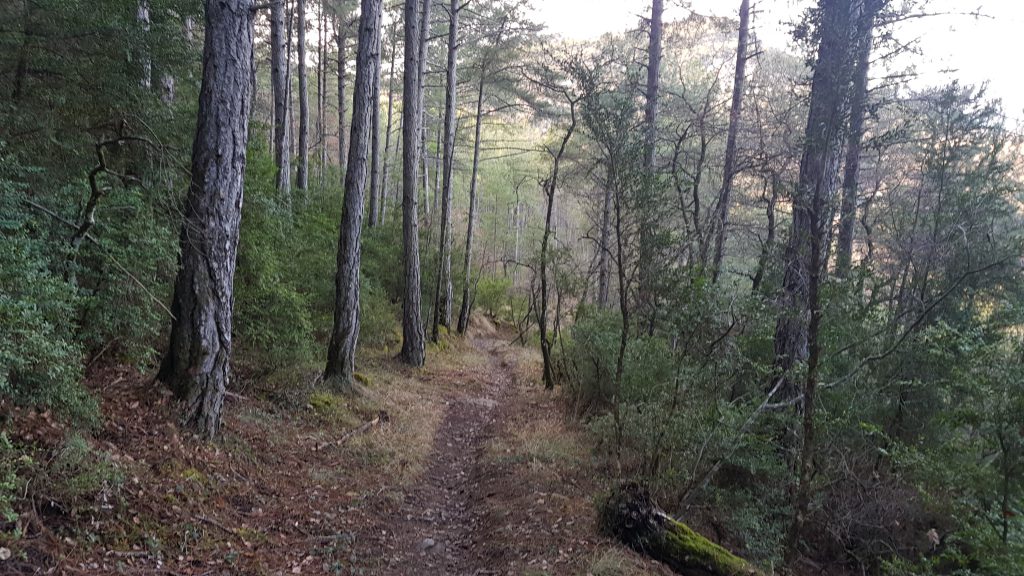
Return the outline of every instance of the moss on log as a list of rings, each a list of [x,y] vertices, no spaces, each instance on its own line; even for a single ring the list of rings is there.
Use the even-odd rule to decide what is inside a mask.
[[[639,552],[664,563],[677,573],[693,576],[763,576],[758,568],[697,533],[686,525],[671,518],[654,503],[648,491],[639,484],[630,482],[618,486],[602,504],[600,512],[601,527],[607,533]]]

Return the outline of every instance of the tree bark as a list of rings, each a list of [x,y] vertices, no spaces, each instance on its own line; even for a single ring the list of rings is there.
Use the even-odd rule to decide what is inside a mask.
[[[859,173],[867,98],[868,77],[873,39],[872,32],[875,16],[869,5],[868,12],[863,15],[857,41],[857,57],[850,111],[850,125],[842,186],[842,197],[837,251],[836,274],[841,278],[848,276],[852,265],[852,250],[856,220]]]
[[[370,152],[372,120],[373,96],[379,83],[381,0],[362,0],[354,93],[351,141],[344,189],[345,193],[338,245],[334,321],[324,379],[346,391],[352,391],[357,340],[359,332],[360,296],[360,249],[364,201],[368,172],[368,156]]]
[[[291,129],[289,125],[288,104],[288,65],[286,37],[286,21],[284,0],[276,0],[271,5],[270,19],[271,31],[271,78],[274,116],[274,133],[273,146],[276,171],[275,182],[283,206],[291,213],[290,147],[289,142]]]
[[[644,171],[647,181],[645,185],[646,207],[642,217],[646,222],[641,223],[639,255],[639,298],[642,314],[646,313],[650,321],[649,328],[653,332],[655,313],[654,291],[652,285],[653,239],[652,230],[654,223],[650,217],[655,204],[654,193],[656,187],[655,168],[655,157],[657,134],[657,118],[662,52],[663,21],[664,0],[653,0],[651,12],[647,70],[646,99],[644,114],[645,133],[644,152]]]
[[[609,298],[610,272],[610,248],[609,244],[610,234],[610,220],[612,192],[610,184],[605,186],[601,219],[598,271],[598,291],[597,302],[600,307],[607,307]]]
[[[371,227],[377,225],[377,215],[381,192],[381,180],[380,167],[381,157],[380,142],[380,92],[382,57],[380,48],[375,52],[375,68],[377,76],[373,86],[374,90],[371,100],[372,104],[371,133],[371,155],[369,213],[368,223]]]
[[[453,291],[451,276],[452,226],[451,217],[451,209],[453,178],[454,151],[456,131],[457,89],[458,21],[458,0],[451,0],[449,11],[449,18],[445,113],[444,120],[443,163],[443,186],[441,196],[441,211],[438,279],[435,294],[435,310],[432,334],[432,339],[436,342],[439,337],[439,326],[451,327]]]
[[[376,218],[377,223],[383,223],[386,212],[386,207],[390,178],[391,140],[393,121],[395,62],[397,51],[397,33],[392,33],[391,37],[389,75],[386,122],[385,127],[384,155],[381,181],[381,195]]]
[[[484,92],[486,76],[486,66],[482,66],[480,73],[476,106],[474,147],[470,187],[470,204],[468,217],[466,247],[464,257],[464,274],[461,305],[457,327],[458,334],[464,334],[467,328],[471,309],[471,297],[470,292],[472,277],[472,261],[474,226],[477,209],[477,186],[479,163]]]
[[[428,156],[425,123],[425,80],[428,57],[428,42],[430,34],[430,16],[432,5],[432,0],[422,0],[419,46],[419,57],[420,65],[418,73],[419,122],[417,136],[420,140],[419,149],[420,155],[422,183],[422,193],[423,199],[422,208],[428,220],[429,227],[430,205],[428,200],[429,188],[429,177],[427,161]]]
[[[724,246],[726,241],[732,185],[736,170],[736,153],[738,134],[741,117],[745,82],[745,69],[746,65],[749,23],[749,0],[742,0],[739,13],[739,27],[734,82],[724,162],[723,181],[719,202],[717,218],[717,230],[712,267],[712,281],[716,283],[720,275],[722,261],[724,256]]]
[[[826,237],[828,233],[836,188],[849,106],[856,13],[862,3],[855,0],[822,0],[820,43],[811,86],[810,104],[798,185],[794,195],[793,223],[785,257],[782,307],[776,328],[774,347],[774,379],[784,397],[796,398],[796,390],[791,381],[791,370],[798,362],[807,361],[807,371],[801,403],[803,414],[803,440],[798,463],[798,483],[793,499],[794,513],[788,536],[786,555],[788,560],[794,560],[810,502],[814,446],[814,415],[820,345],[817,333],[821,317],[819,291]]]
[[[298,162],[296,187],[304,193],[308,188],[309,172],[308,174],[309,152],[308,136],[309,132],[309,114],[306,57],[306,0],[297,0],[297,64],[300,115],[299,122],[298,149]]]
[[[771,174],[770,195],[767,200],[766,211],[766,236],[758,263],[758,267],[752,280],[751,294],[758,293],[762,284],[768,263],[775,246],[776,230],[776,206],[781,193],[781,178],[775,173]]]
[[[339,143],[339,163],[341,182],[344,187],[346,178],[349,147],[348,131],[346,129],[346,120],[347,100],[345,88],[347,73],[347,55],[348,25],[339,17],[337,24],[336,41],[338,51],[337,76]]]
[[[577,123],[576,107],[577,101],[570,99],[570,124],[553,159],[552,171],[550,176],[544,183],[544,191],[546,198],[546,208],[545,223],[541,246],[539,272],[541,284],[540,291],[540,303],[538,307],[538,322],[543,362],[543,378],[545,389],[553,391],[554,385],[553,364],[551,354],[552,343],[547,332],[548,322],[547,310],[548,306],[548,280],[547,269],[550,239],[552,232],[553,211],[561,160],[566,148],[574,133]]]
[[[27,0],[23,2],[22,27],[22,41],[19,50],[14,73],[13,86],[11,94],[12,101],[16,103],[22,99],[25,91],[25,84],[28,74],[28,62],[31,54],[34,50],[32,48],[32,39],[35,35],[33,23],[33,2]]]
[[[169,347],[158,375],[185,403],[185,423],[210,440],[219,432],[224,394],[230,379],[231,336],[233,285],[242,202],[251,91],[250,74],[253,47],[252,0],[207,0],[205,13],[206,29],[197,127],[193,146],[190,183],[180,238],[181,250],[172,306],[173,317]]]
[[[403,302],[403,344],[399,359],[413,366],[423,366],[425,358],[425,337],[421,311],[421,289],[417,211],[418,169],[420,150],[421,103],[419,74],[422,63],[420,59],[420,37],[422,33],[419,10],[422,0],[405,0],[405,66],[403,84],[403,245],[405,292]]]
[[[318,7],[318,65],[317,69],[318,103],[317,125],[318,141],[318,160],[317,185],[320,190],[324,189],[327,163],[327,122],[326,118],[327,102],[326,96],[327,90],[327,40],[326,31],[327,21],[322,1]]]
[[[143,42],[138,55],[141,71],[140,85],[145,89],[149,91],[152,87],[152,56],[146,42]],[[150,6],[148,0],[138,0],[137,5],[137,19],[143,32],[143,36],[148,41],[149,33],[151,29],[151,23]]]
[[[440,193],[441,179],[443,170],[441,166],[443,150],[442,138],[443,134],[443,111],[439,116],[437,124],[434,155],[433,162],[434,170],[432,190],[432,211],[437,212]]]
[[[810,102],[798,183],[793,200],[793,221],[784,256],[784,270],[782,292],[774,339],[774,377],[767,389],[773,389],[781,378],[780,396],[785,399],[795,398],[799,392],[790,380],[792,368],[808,359],[808,329],[811,307],[809,300],[813,246],[824,244],[819,237],[827,232],[823,217],[834,198],[838,183],[839,166],[843,148],[843,135],[849,103],[849,86],[851,77],[850,52],[850,26],[854,0],[824,0],[820,45],[812,79]]]

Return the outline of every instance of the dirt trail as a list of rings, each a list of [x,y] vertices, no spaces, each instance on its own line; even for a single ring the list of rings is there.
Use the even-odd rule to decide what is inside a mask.
[[[398,510],[386,514],[372,539],[379,554],[376,569],[372,573],[384,576],[425,575],[472,576],[495,573],[478,567],[487,562],[476,550],[475,543],[481,538],[480,525],[485,510],[478,498],[481,460],[487,441],[494,436],[499,425],[496,408],[511,392],[512,376],[497,356],[501,341],[494,339],[478,339],[473,344],[489,357],[486,385],[481,389],[448,398],[446,411],[435,437],[429,463],[420,479],[407,492]]]

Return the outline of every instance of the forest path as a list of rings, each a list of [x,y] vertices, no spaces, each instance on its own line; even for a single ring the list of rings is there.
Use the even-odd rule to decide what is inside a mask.
[[[445,399],[446,409],[436,433],[428,463],[421,477],[406,490],[404,499],[397,510],[384,511],[369,541],[370,547],[364,554],[377,556],[376,567],[371,573],[385,575],[432,575],[471,576],[496,573],[479,567],[486,562],[474,544],[486,535],[480,532],[481,519],[485,514],[485,507],[481,500],[481,464],[487,442],[500,430],[498,406],[512,394],[514,377],[500,356],[500,349],[507,343],[493,336],[473,339],[473,346],[489,357],[483,387],[466,385],[464,393],[458,392]]]

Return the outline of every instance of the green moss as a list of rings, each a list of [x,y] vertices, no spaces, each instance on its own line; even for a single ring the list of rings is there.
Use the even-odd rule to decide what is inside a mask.
[[[311,394],[308,399],[308,405],[317,417],[328,422],[342,426],[351,426],[356,424],[360,421],[353,413],[348,404],[347,398],[339,393],[327,391],[319,391]]]
[[[370,377],[363,373],[359,372],[355,372],[353,376],[356,381],[357,382],[365,386],[370,386],[372,381]]]
[[[600,523],[602,530],[636,550],[666,564],[674,570],[684,574],[696,571],[714,576],[758,576],[762,573],[754,566],[699,534],[686,525],[671,518],[655,504],[646,488],[636,482],[627,482],[613,489],[600,505]]]
[[[247,527],[242,527],[235,530],[236,535],[248,544],[261,544],[266,542],[267,538],[266,534],[256,529]]]
[[[758,573],[757,569],[744,560],[734,555],[727,550],[697,533],[686,525],[673,519],[666,517],[665,535],[663,544],[671,555],[682,559],[686,567],[698,567],[719,574],[730,576],[738,576]]]
[[[208,477],[196,468],[191,467],[181,471],[181,477],[186,480],[195,482],[202,485],[206,485],[208,482]]]

